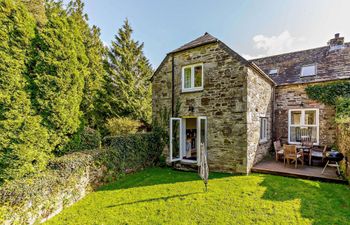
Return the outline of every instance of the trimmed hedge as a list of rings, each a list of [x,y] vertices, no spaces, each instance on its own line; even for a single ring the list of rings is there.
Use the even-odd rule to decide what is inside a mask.
[[[146,133],[144,134],[137,134],[115,137],[108,137],[104,139],[105,147],[100,149],[71,153],[55,159],[51,160],[46,171],[31,177],[23,178],[5,183],[0,189],[0,223],[11,224],[31,224],[45,221],[58,213],[64,208],[74,203],[86,195],[85,194],[101,184],[113,180],[126,173],[159,163],[159,157],[164,146],[163,141],[160,135],[156,133]]]

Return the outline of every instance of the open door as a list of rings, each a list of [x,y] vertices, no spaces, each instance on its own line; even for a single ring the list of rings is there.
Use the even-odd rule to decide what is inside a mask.
[[[182,119],[180,118],[170,118],[170,130],[169,134],[170,134],[169,140],[170,142],[170,160],[171,162],[180,161],[182,158]]]
[[[207,117],[206,117],[200,116],[202,117],[197,117],[197,126],[198,132],[197,130],[198,135],[197,142],[197,160],[198,166],[200,163],[200,158],[201,150],[201,146],[205,148],[205,150],[207,150]],[[204,151],[206,152],[208,151]]]

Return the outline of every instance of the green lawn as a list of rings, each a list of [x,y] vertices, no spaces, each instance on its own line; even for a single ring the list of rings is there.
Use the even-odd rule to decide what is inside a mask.
[[[253,174],[248,176],[243,175],[237,176],[215,173],[209,182],[209,191],[205,193],[203,184],[195,173],[175,171],[171,169],[157,168],[151,168],[135,174],[129,175],[90,194],[80,201],[47,222],[47,224],[176,224],[350,224],[350,190],[348,186],[268,175]]]

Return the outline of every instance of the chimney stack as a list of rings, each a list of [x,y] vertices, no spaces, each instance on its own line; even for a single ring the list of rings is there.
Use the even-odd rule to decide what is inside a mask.
[[[337,32],[334,36],[334,38],[330,39],[327,44],[329,45],[330,49],[330,51],[340,49],[343,47],[344,41],[344,37],[340,37],[340,34],[338,33]]]

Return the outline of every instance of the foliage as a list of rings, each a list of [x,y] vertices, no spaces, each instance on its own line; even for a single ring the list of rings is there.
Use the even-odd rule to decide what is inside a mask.
[[[108,52],[108,56],[105,64],[108,75],[106,77],[106,93],[103,107],[104,111],[103,113],[109,118],[116,117],[129,117],[149,124],[151,120],[151,84],[150,80],[152,73],[152,69],[143,52],[143,44],[133,40],[131,37],[133,31],[127,19],[122,28],[120,28]]]
[[[341,123],[350,121],[350,81],[338,81],[334,82],[325,84],[321,84],[309,86],[305,89],[307,94],[311,99],[319,101],[325,104],[335,106],[336,108],[336,122]]]
[[[346,98],[340,97],[337,99],[336,106],[336,114],[337,116],[336,121],[339,123],[350,123],[350,98]]]
[[[310,98],[314,100],[317,100],[325,104],[330,105],[336,105],[336,100],[337,102],[338,97],[350,97],[350,82],[348,81],[336,81],[338,82],[333,82],[325,84],[310,85],[305,89],[308,96]]]
[[[32,92],[38,110],[43,119],[43,124],[48,128],[52,147],[58,149],[68,142],[68,137],[76,132],[80,125],[80,120],[82,113],[80,110],[80,104],[82,100],[85,74],[86,74],[87,59],[84,55],[84,48],[80,40],[81,35],[77,34],[77,28],[62,7],[60,2],[48,2],[46,10],[48,21],[45,26],[37,31],[37,35],[33,43],[32,59],[29,76],[33,83]]]
[[[1,44],[0,53],[0,151],[0,180],[16,178],[23,176],[27,174],[40,171],[45,168],[47,161],[50,156],[50,150],[48,142],[48,134],[46,129],[41,126],[41,118],[36,113],[32,106],[30,96],[27,90],[29,85],[26,75],[26,66],[28,55],[28,51],[31,41],[34,37],[35,20],[28,12],[20,1],[8,0],[4,0],[0,2],[0,40]]]
[[[135,134],[138,130],[138,129],[141,125],[141,123],[139,121],[130,119],[128,118],[111,118],[107,120],[107,122],[106,127],[109,132],[110,135],[114,136],[126,134]]]
[[[105,147],[113,152],[115,160],[113,163],[117,168],[118,171],[125,171],[125,169],[132,168],[137,169],[146,167],[154,164],[159,162],[159,158],[162,152],[164,145],[164,143],[158,133],[144,133],[132,134],[120,136],[114,136],[104,137],[103,142]]]
[[[129,135],[124,138],[120,137],[110,137],[105,139],[107,149],[98,149],[67,154],[61,157],[52,159],[48,165],[48,170],[38,174],[28,177],[6,182],[0,189],[0,222],[6,221],[10,224],[26,224],[31,222],[37,222],[60,210],[60,206],[66,207],[83,197],[87,191],[107,181],[111,181],[122,176],[129,171],[135,171],[142,168],[158,164],[160,152],[160,138],[154,133],[139,134]]]
[[[98,159],[107,152],[99,150],[89,152],[69,154],[52,160],[49,164],[49,169],[39,174],[32,176],[11,181],[4,184],[0,189],[0,222],[6,221],[10,224],[28,224],[38,221],[55,212],[61,203],[64,208],[84,196],[85,191],[89,191],[95,182],[99,182],[104,179]]]
[[[101,148],[101,135],[99,131],[91,128],[90,127],[82,126],[78,131],[78,132],[73,135],[70,139],[68,143],[66,144],[61,152],[65,154],[69,152],[72,152],[86,150],[98,149]]]
[[[67,10],[69,15],[78,30],[76,33],[80,35],[80,39],[84,44],[84,49],[88,62],[85,73],[83,95],[82,101],[80,107],[84,115],[83,118],[87,124],[93,128],[102,128],[98,125],[104,123],[104,119],[99,114],[98,109],[101,102],[99,101],[104,92],[103,88],[105,72],[103,64],[103,57],[105,53],[105,49],[100,38],[100,29],[94,25],[91,29],[88,23],[88,16],[83,12],[84,4],[81,0],[70,1]]]
[[[348,224],[350,220],[350,205],[349,201],[350,197],[349,187],[343,185],[260,174],[234,176],[226,174],[211,173],[209,192],[205,193],[203,189],[203,184],[196,173],[176,171],[171,169],[150,168],[134,174],[128,175],[120,180],[109,184],[90,194],[74,205],[52,219],[46,224],[128,224]]]
[[[47,19],[45,11],[45,0],[21,0],[25,5],[27,8],[29,12],[31,12],[35,19],[37,23],[40,27],[45,25],[47,23]]]

